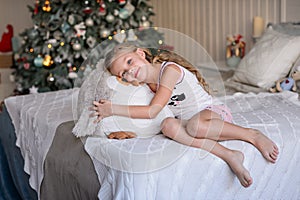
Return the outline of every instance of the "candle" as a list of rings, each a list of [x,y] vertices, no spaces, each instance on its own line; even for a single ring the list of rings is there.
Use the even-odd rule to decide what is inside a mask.
[[[264,21],[262,17],[256,16],[255,18],[254,16],[253,23],[253,36],[254,38],[258,38],[261,37],[262,34],[264,30]]]

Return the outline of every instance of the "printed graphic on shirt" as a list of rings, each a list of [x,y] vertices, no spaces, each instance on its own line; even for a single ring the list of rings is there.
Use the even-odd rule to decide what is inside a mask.
[[[182,101],[186,99],[186,97],[184,93],[183,93],[179,95],[175,95],[170,98],[171,102],[168,103],[168,105],[172,106],[176,106],[180,104]]]

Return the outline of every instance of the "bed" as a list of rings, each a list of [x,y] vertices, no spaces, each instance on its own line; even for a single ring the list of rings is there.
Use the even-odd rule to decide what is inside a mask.
[[[1,182],[0,198],[5,199],[300,199],[300,176],[298,172],[300,165],[300,107],[299,96],[297,92],[286,91],[279,93],[271,93],[266,90],[269,83],[264,81],[287,73],[297,65],[300,49],[296,46],[296,53],[290,57],[289,65],[282,69],[274,72],[271,77],[265,77],[261,80],[240,79],[245,73],[249,74],[250,57],[261,50],[258,43],[252,52],[243,59],[233,76],[224,82],[226,92],[229,87],[230,94],[217,96],[233,111],[234,123],[247,127],[251,127],[261,130],[277,144],[280,150],[279,158],[276,164],[268,163],[252,145],[241,141],[227,141],[221,142],[225,147],[242,151],[245,156],[244,164],[253,177],[254,183],[248,188],[243,188],[226,163],[214,156],[202,150],[181,145],[159,134],[152,137],[123,140],[110,140],[105,137],[93,136],[77,138],[71,133],[75,124],[73,108],[76,108],[80,88],[45,93],[11,97],[7,98],[0,117],[1,132],[0,136]],[[289,36],[288,40],[294,42],[300,40],[297,35]],[[268,41],[271,36],[267,36],[263,41]],[[268,75],[270,71],[266,70],[264,74]]]

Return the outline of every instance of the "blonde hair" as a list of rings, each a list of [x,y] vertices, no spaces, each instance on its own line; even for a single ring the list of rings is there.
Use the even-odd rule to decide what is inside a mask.
[[[158,51],[157,55],[153,55],[153,53],[147,48],[140,48],[145,52],[146,58],[149,62],[154,64],[161,63],[165,61],[170,62],[174,62],[180,65],[188,70],[195,75],[199,83],[203,88],[206,92],[210,93],[209,90],[209,86],[196,67],[195,67],[185,59],[176,53],[164,50],[158,50]],[[124,43],[114,47],[113,49],[106,54],[104,65],[109,70],[114,61],[121,56],[128,53],[132,53],[137,51],[138,47],[134,45],[126,43]]]

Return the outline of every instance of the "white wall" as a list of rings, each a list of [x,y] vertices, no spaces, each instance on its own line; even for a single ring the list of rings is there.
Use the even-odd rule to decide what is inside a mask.
[[[284,9],[285,11],[285,19],[282,20],[286,21],[299,22],[300,20],[300,0],[282,0]]]
[[[32,23],[31,16],[27,7],[27,5],[34,5],[35,0],[0,0],[0,36],[6,29],[6,25],[8,24],[12,24],[14,28],[14,35],[16,36],[26,28],[32,27]]]
[[[205,48],[215,61],[225,59],[226,39],[227,35],[239,34],[243,35],[246,42],[246,54],[253,45],[252,31],[252,22],[254,16],[261,16],[265,21],[265,25],[269,22],[277,23],[281,21],[281,0],[185,0],[151,0],[156,14],[154,18],[154,24],[159,27],[168,28],[186,34],[198,42]],[[178,41],[174,41],[175,45]],[[300,0],[291,0],[294,1],[300,1]]]

